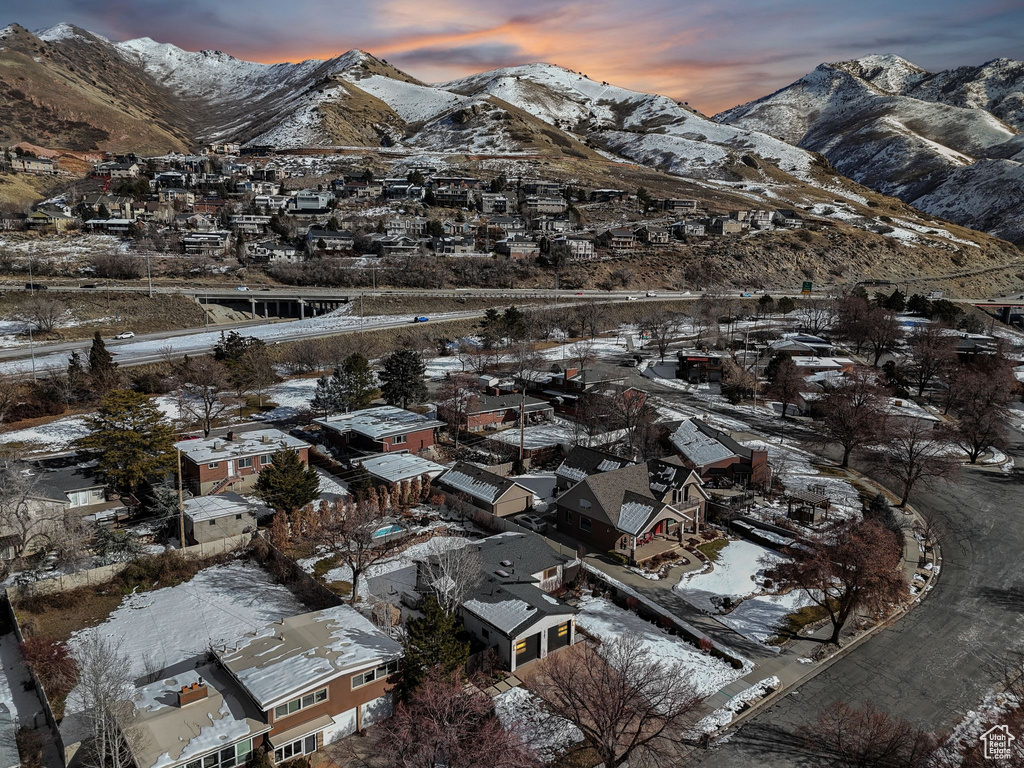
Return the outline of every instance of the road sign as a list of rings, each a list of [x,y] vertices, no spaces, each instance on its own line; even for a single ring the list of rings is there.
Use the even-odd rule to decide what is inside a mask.
[[[812,282],[808,281],[804,281],[802,284],[801,294],[810,294],[812,291]]]

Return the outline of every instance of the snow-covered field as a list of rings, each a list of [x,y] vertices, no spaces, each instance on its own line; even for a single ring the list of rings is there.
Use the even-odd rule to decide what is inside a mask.
[[[551,421],[540,424],[526,427],[522,434],[524,449],[537,449],[557,445],[563,445],[570,446],[574,444],[574,436],[576,432],[573,422],[555,416]],[[610,444],[623,436],[624,432],[620,430],[600,434],[588,439],[585,434],[578,435],[581,444],[589,444],[597,446]],[[493,439],[511,445],[519,446],[520,441],[520,432],[517,428],[488,435]]]
[[[787,491],[808,491],[813,486],[818,487],[831,501],[831,515],[846,517],[856,513],[861,507],[859,492],[848,480],[821,474],[811,463],[812,456],[807,452],[780,441],[742,440],[742,444],[749,447],[767,450],[773,472],[781,481]]]
[[[98,633],[116,646],[129,665],[131,675],[136,678],[177,664],[203,653],[211,647],[232,642],[268,623],[299,614],[307,610],[286,588],[277,584],[259,567],[242,560],[203,569],[189,581],[176,586],[131,595],[100,625],[77,631],[68,642],[72,649],[79,647],[91,634]]]
[[[720,602],[720,598],[728,596],[736,600],[756,593],[763,590],[763,574],[766,569],[783,560],[782,556],[769,549],[745,540],[733,540],[720,551],[711,571],[684,574],[674,588],[681,596],[696,607],[712,613],[717,612],[716,602]]]
[[[551,761],[563,750],[583,740],[583,735],[577,727],[568,721],[555,717],[544,711],[537,697],[523,687],[514,687],[494,697],[495,712],[505,729],[518,735],[527,747],[534,750],[546,761]]]
[[[0,444],[14,443],[39,444],[45,446],[48,451],[56,452],[71,448],[75,441],[87,434],[84,416],[69,416],[38,426],[7,432],[0,434]]]
[[[583,597],[576,623],[587,631],[605,641],[611,641],[628,633],[636,634],[650,652],[652,658],[661,662],[671,664],[679,663],[684,669],[691,683],[702,696],[708,696],[744,674],[743,670],[737,670],[718,658],[704,653],[680,638],[672,635],[653,624],[603,598]]]

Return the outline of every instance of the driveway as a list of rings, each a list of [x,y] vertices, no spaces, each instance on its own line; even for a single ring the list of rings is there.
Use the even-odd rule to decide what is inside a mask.
[[[912,503],[927,517],[937,521],[942,530],[943,568],[936,587],[924,602],[889,629],[883,631],[744,724],[724,745],[691,757],[705,766],[818,766],[821,760],[805,753],[798,739],[800,727],[815,720],[820,710],[838,700],[857,706],[868,703],[934,732],[949,729],[970,710],[1000,681],[1003,664],[1011,654],[1024,652],[1024,570],[1020,566],[1020,548],[1024,535],[1024,471],[1011,474],[967,469],[958,480],[916,490]],[[1024,462],[1024,447],[1018,442],[1008,454]]]

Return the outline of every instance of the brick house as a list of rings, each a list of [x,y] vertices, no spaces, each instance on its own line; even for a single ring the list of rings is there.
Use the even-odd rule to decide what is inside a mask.
[[[435,486],[449,496],[467,500],[474,506],[498,517],[508,517],[525,512],[533,507],[533,491],[508,478],[502,477],[467,462],[459,462],[436,479]]]
[[[464,407],[459,417],[461,431],[477,432],[511,426],[519,423],[521,406],[527,423],[537,423],[548,420],[554,416],[554,409],[548,402],[527,396],[524,403],[521,395],[515,394],[496,395],[480,394],[474,396]],[[445,407],[445,403],[438,403],[439,412],[449,417],[454,416]]]
[[[704,482],[725,478],[743,487],[752,481],[759,482],[768,470],[767,450],[750,448],[740,444],[726,433],[716,429],[697,419],[686,419],[668,433],[668,441],[673,451],[682,459],[683,465],[695,471]]]
[[[371,453],[383,453],[395,451],[416,453],[435,445],[437,429],[444,426],[444,422],[430,416],[419,414],[393,406],[379,406],[371,408],[314,420],[322,429],[329,443],[336,448],[344,452]]]
[[[273,455],[283,449],[294,449],[304,463],[308,462],[309,444],[276,429],[263,429],[242,433],[229,432],[226,436],[199,440],[185,440],[175,444],[181,455],[183,483],[195,495],[209,495],[229,491],[244,493],[250,491],[254,486],[261,470],[273,463]]]
[[[646,462],[588,476],[557,498],[557,528],[599,551],[613,552],[625,557],[634,564],[681,546],[684,533],[698,533],[704,518],[707,495],[697,474],[685,467],[680,459],[672,457],[665,459],[652,459]]]

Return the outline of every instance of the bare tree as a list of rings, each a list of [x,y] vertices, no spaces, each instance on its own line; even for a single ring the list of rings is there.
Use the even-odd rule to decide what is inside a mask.
[[[84,764],[90,768],[128,768],[134,764],[129,742],[133,732],[129,724],[135,707],[129,697],[134,688],[130,673],[131,666],[128,659],[122,655],[114,644],[99,633],[93,632],[77,645],[73,655],[77,672],[77,682],[67,702],[67,710],[77,719],[81,719],[91,737],[83,747],[85,754]]]
[[[573,343],[567,350],[569,359],[577,369],[582,370],[594,361],[594,353],[595,343],[593,338],[583,338]]]
[[[389,516],[383,511],[384,505],[374,500],[375,490],[368,498],[352,503],[322,501],[308,516],[309,536],[317,543],[324,546],[350,569],[352,589],[350,601],[354,605],[358,599],[359,582],[366,570],[372,566],[390,561],[397,555],[397,542],[387,537],[382,538],[375,536],[376,532],[389,523]]]
[[[788,548],[789,558],[782,562],[771,561],[768,574],[782,590],[798,589],[829,615],[833,630],[830,641],[838,646],[842,628],[855,611],[871,611],[877,613],[906,593],[907,585],[899,569],[902,557],[902,544],[893,533],[872,520],[850,520],[840,522],[808,543]]]
[[[548,714],[574,724],[582,734],[585,743],[594,750],[607,768],[624,765],[656,763],[669,757],[685,721],[700,707],[700,700],[685,666],[659,661],[635,634],[627,634],[601,644],[600,649],[587,645],[578,646],[579,652],[550,655],[541,662],[532,688]]]
[[[651,342],[657,347],[661,363],[664,362],[670,344],[677,333],[680,326],[680,318],[674,313],[663,311],[654,311],[640,322],[642,328],[650,333]]]
[[[934,736],[916,728],[906,721],[875,709],[869,702],[862,708],[853,708],[842,702],[837,702],[822,711],[816,722],[803,730],[802,735],[808,752],[820,758],[822,763],[837,768],[866,768],[870,766],[881,768],[926,768],[933,765],[938,743]]]
[[[449,433],[453,439],[455,450],[459,447],[460,436],[469,413],[476,406],[479,401],[473,378],[466,374],[455,374],[444,381],[438,389],[437,398],[437,414],[447,424]]]
[[[868,316],[871,308],[868,302],[863,296],[849,295],[841,299],[836,306],[836,317],[833,330],[842,338],[852,343],[855,349],[856,354],[860,354],[867,341]]]
[[[461,546],[446,546],[450,542],[441,543],[436,537],[427,544],[427,552],[422,561],[423,573],[440,607],[449,614],[454,613],[483,578],[483,568],[478,547],[468,540]]]
[[[576,305],[575,310],[583,335],[588,335],[591,339],[595,338],[601,333],[603,324],[607,321],[608,316],[607,305],[592,300]]]
[[[865,320],[865,338],[872,350],[873,366],[877,368],[882,357],[886,354],[894,350],[902,337],[903,333],[897,314],[893,311],[876,306],[871,306],[868,310]]]
[[[843,451],[841,466],[847,468],[851,453],[858,448],[873,444],[884,434],[885,400],[883,391],[874,379],[858,371],[852,374],[838,386],[827,392],[821,402],[821,408],[824,414],[822,425],[825,435],[841,446]]]
[[[237,386],[242,392],[251,392],[256,395],[258,406],[262,408],[266,389],[279,381],[278,376],[266,346],[262,343],[248,345],[238,361],[232,368],[231,375]]]
[[[913,489],[921,479],[950,477],[958,470],[957,463],[950,455],[950,444],[941,432],[936,431],[931,423],[920,419],[910,419],[889,429],[889,438],[882,450],[876,454],[876,459],[883,470],[898,480],[902,487],[900,506],[905,506]]]
[[[909,342],[912,364],[910,368],[910,379],[917,389],[918,398],[923,396],[925,389],[933,382],[941,378],[947,369],[956,362],[956,342],[954,337],[950,335],[944,327],[936,324],[927,324],[916,329],[911,335]]]
[[[802,326],[812,335],[819,336],[829,331],[836,321],[836,309],[834,300],[818,297],[809,297],[798,302],[797,311]]]
[[[208,437],[216,421],[232,405],[225,396],[231,385],[228,369],[221,363],[208,357],[190,359],[186,358],[179,367],[178,374],[181,409],[182,413],[197,422],[203,430],[204,436]]]
[[[767,394],[779,400],[782,407],[782,418],[789,418],[789,408],[797,403],[798,398],[806,386],[805,382],[791,358],[787,356],[781,359],[772,379],[767,387]]]
[[[4,374],[0,374],[0,423],[4,422],[21,400],[22,388],[21,384],[13,378]]]
[[[64,320],[68,309],[64,303],[51,297],[37,294],[23,303],[18,312],[18,318],[32,325],[35,330],[41,333],[50,333]]]

